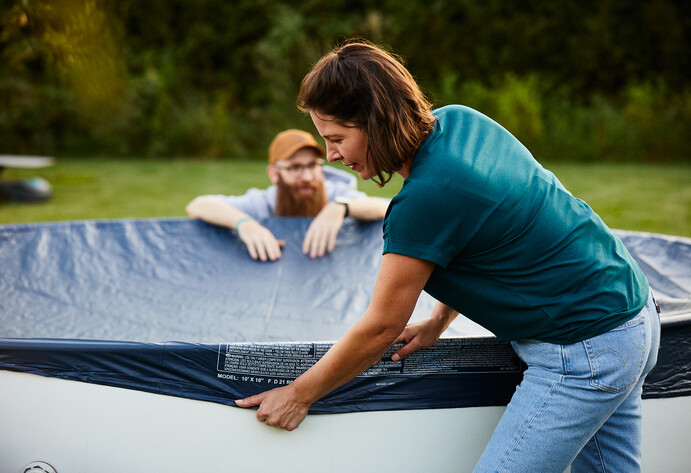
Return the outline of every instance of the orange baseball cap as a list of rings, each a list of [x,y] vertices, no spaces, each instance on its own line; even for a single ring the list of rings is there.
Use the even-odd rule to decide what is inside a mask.
[[[290,129],[279,133],[273,140],[269,148],[269,163],[272,164],[280,160],[284,160],[288,159],[297,151],[306,147],[315,149],[322,158],[325,154],[324,150],[318,143],[310,133],[296,129]]]

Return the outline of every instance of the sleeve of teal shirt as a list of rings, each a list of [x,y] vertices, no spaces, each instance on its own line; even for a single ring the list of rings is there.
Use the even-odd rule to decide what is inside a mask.
[[[384,226],[385,251],[428,260],[445,268],[456,255],[481,252],[495,241],[499,241],[506,230],[503,225],[498,225],[493,213],[510,198],[523,194],[526,184],[518,176],[516,163],[526,160],[530,153],[504,129],[487,118],[465,108],[445,108],[438,116],[438,122],[434,132],[415,157],[410,173],[398,195],[394,198]],[[486,225],[489,219],[494,219],[494,224]]]
[[[430,261],[445,268],[475,235],[482,224],[486,210],[493,205],[481,197],[458,189],[446,189],[412,181],[407,183],[398,195],[394,198],[384,224],[384,253],[395,253]]]

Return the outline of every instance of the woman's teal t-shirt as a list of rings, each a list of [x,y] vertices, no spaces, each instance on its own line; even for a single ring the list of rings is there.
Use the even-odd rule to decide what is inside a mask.
[[[426,292],[506,340],[533,339],[562,344],[573,343],[605,332],[630,319],[642,309],[648,297],[648,282],[640,269],[621,242],[586,203],[570,194],[551,172],[544,169],[518,140],[496,122],[468,107],[453,105],[436,110],[435,129],[418,151],[400,192],[392,201],[384,223],[384,253],[396,253],[434,262],[436,266],[425,288]]]

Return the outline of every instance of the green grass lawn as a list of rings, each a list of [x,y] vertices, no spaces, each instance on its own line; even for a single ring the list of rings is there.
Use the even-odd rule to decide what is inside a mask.
[[[250,187],[266,187],[269,183],[264,162],[250,161],[203,161],[187,160],[59,159],[53,167],[36,170],[7,169],[1,177],[6,179],[39,176],[48,180],[53,186],[53,197],[49,202],[34,204],[0,203],[0,224],[66,220],[171,217],[185,216],[184,207],[196,195],[217,193],[240,194]],[[612,228],[662,233],[691,237],[691,165],[603,164],[568,164],[546,164],[573,194],[589,203]],[[359,188],[372,195],[391,197],[401,188],[402,180],[397,176],[381,190],[372,182],[359,182]]]

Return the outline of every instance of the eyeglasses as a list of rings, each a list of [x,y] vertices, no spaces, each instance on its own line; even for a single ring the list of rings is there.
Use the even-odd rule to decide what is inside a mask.
[[[295,176],[301,175],[303,171],[307,170],[313,173],[317,168],[321,168],[325,164],[323,159],[318,159],[314,161],[307,164],[296,164],[284,166],[278,164],[274,164],[275,167],[282,171],[284,171],[289,174]]]

